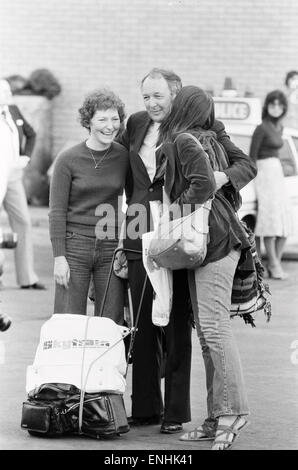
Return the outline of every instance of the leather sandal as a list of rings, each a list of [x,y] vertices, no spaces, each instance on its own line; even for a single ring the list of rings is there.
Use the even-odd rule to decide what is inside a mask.
[[[242,418],[242,416],[238,416],[235,420],[230,426],[226,425],[218,425],[217,427],[217,431],[221,431],[220,433],[216,434],[211,450],[227,450],[231,449],[239,435],[239,433],[243,428],[249,424],[249,421],[245,420],[242,426],[241,426],[237,428],[235,426]],[[232,442],[227,439],[223,440],[219,439],[221,436],[228,435],[226,436],[231,435],[232,433]],[[214,449],[214,446],[219,444],[221,444],[225,447],[222,449]]]
[[[215,436],[215,430],[214,432],[210,431],[205,431],[203,430],[203,426],[200,426],[182,435],[179,439],[179,440],[184,441],[203,441],[214,440]]]

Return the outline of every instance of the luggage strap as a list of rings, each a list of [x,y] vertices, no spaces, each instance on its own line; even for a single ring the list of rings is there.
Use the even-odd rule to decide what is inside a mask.
[[[131,339],[128,354],[126,371],[124,377],[126,378],[128,370],[128,366],[129,358],[131,357],[136,333],[142,305],[146,286],[147,284],[148,276],[147,273],[144,282],[135,323],[133,327],[129,329],[127,333],[126,333],[117,341],[90,363],[89,365],[84,384],[83,381],[83,377],[84,363],[86,347],[86,341],[84,341],[82,362],[81,375],[81,387],[79,407],[79,420],[78,424],[79,428],[79,434],[83,434],[82,430],[83,418],[83,414],[84,400],[88,378],[92,367],[99,359],[114,347],[122,341],[129,335],[131,335]],[[113,271],[113,266],[116,254],[121,251],[126,252],[142,253],[138,250],[119,248],[114,251],[107,282],[103,298],[100,312],[99,316],[102,317],[103,315],[104,306],[106,301],[109,286]],[[87,317],[86,326],[85,324],[84,340],[87,340],[87,335],[90,317]]]

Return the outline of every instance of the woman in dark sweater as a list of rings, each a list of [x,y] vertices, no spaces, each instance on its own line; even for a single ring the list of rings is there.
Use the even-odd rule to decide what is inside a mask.
[[[233,335],[230,322],[231,295],[234,273],[241,254],[245,255],[249,245],[247,238],[232,206],[226,197],[227,194],[224,187],[216,191],[214,172],[218,170],[215,155],[212,149],[219,144],[215,133],[210,130],[214,121],[214,106],[212,98],[198,87],[186,86],[176,95],[170,115],[161,125],[160,129],[164,152],[167,158],[167,165],[165,175],[165,191],[171,203],[169,209],[174,215],[180,212],[175,205],[179,205],[182,211],[190,207],[194,210],[196,204],[202,204],[213,197],[209,221],[209,231],[210,239],[205,260],[202,266],[193,271],[189,271],[189,284],[195,321],[204,359],[206,374],[208,415],[202,426],[184,434],[180,439],[188,441],[213,440],[212,450],[225,450],[230,448],[237,434],[248,423],[245,417],[249,413],[239,354]],[[232,183],[229,178],[229,170],[227,168],[228,186]]]
[[[283,92],[276,90],[267,95],[263,108],[262,115],[262,123],[257,126],[252,137],[250,152],[250,156],[257,164],[258,172],[255,183],[258,206],[257,219],[255,230],[257,239],[258,251],[260,251],[260,237],[264,237],[264,243],[268,259],[268,265],[267,267],[269,276],[275,279],[285,279],[288,277],[281,267],[281,258],[286,239],[290,232],[291,219],[290,212],[291,208],[289,199],[287,196],[287,190],[279,157],[279,151],[283,144],[282,133],[283,129],[281,120],[287,111],[287,99]]]
[[[95,295],[95,315],[99,314],[113,253],[117,246],[121,215],[122,197],[126,182],[129,167],[128,152],[123,146],[114,141],[124,120],[124,105],[114,93],[104,90],[98,90],[88,96],[79,110],[81,125],[89,130],[89,139],[63,152],[56,160],[50,190],[50,235],[55,260],[54,269],[54,276],[56,283],[54,313],[63,313],[86,314],[87,298],[90,279],[93,274]],[[123,291],[122,282],[113,273],[103,315],[111,318],[118,323],[122,323],[123,311]]]

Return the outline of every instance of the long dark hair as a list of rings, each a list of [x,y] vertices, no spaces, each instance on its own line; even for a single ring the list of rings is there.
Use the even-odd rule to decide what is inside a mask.
[[[286,75],[285,79],[285,83],[286,87],[289,87],[289,82],[293,77],[298,76],[298,71],[296,70],[293,70],[289,71]]]
[[[178,134],[191,130],[207,130],[211,128],[214,122],[214,103],[212,98],[210,95],[200,88],[195,86],[184,86],[177,95],[173,102],[171,111],[167,118],[161,123],[159,142],[174,141]]]
[[[287,112],[288,108],[288,102],[285,94],[280,90],[275,90],[267,94],[263,107],[262,112],[262,120],[267,119],[271,120],[272,121],[277,121],[281,119]],[[268,110],[268,105],[272,103],[276,100],[280,102],[279,103],[283,106],[283,112],[279,118],[274,118],[269,115]]]

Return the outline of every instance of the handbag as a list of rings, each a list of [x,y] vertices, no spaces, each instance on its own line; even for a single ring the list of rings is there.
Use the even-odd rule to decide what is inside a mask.
[[[202,265],[207,253],[207,245],[209,241],[209,214],[211,209],[212,199],[200,205],[194,212],[170,221],[168,213],[162,216],[157,232],[157,237],[152,239],[148,252],[148,256],[157,267],[167,268],[172,270],[189,269],[195,269]],[[201,145],[197,138],[191,134],[185,133],[194,140],[201,148]]]
[[[268,323],[271,317],[271,304],[267,297],[270,293],[268,285],[263,282],[264,268],[259,258],[257,253],[254,234],[242,220],[240,222],[248,238],[250,245],[250,247],[246,253],[246,264],[250,266],[249,270],[243,268],[243,263],[239,262],[236,269],[234,277],[232,290],[230,315],[232,318],[236,316],[242,317],[245,322],[255,328],[254,317],[256,312],[263,309]]]
[[[148,251],[148,255],[152,262],[159,267],[166,268],[173,270],[186,269],[195,269],[202,264],[206,256],[209,237],[209,226],[208,221],[211,208],[211,199],[198,207],[194,212],[183,217],[171,220],[164,216],[161,219],[157,234],[157,238],[153,238]]]
[[[86,393],[82,404],[83,408],[82,423],[81,428],[79,424],[80,396],[81,390],[71,384],[45,383],[28,393],[28,399],[23,403],[22,414],[21,427],[27,430],[31,435],[45,437],[74,434],[97,438],[95,439],[113,437],[128,432],[129,428],[122,394],[110,392],[90,393]]]

